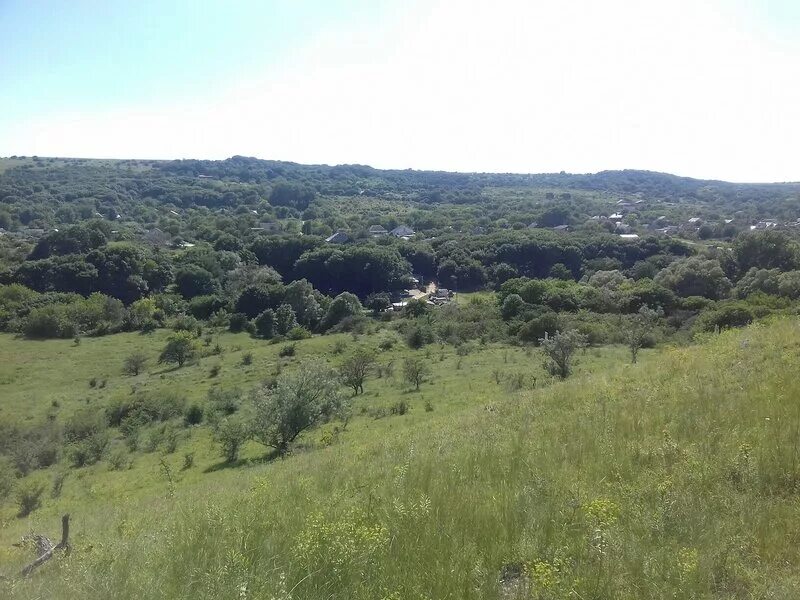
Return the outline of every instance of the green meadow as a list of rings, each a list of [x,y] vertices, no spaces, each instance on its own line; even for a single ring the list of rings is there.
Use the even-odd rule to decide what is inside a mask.
[[[792,319],[711,336],[695,346],[644,351],[637,365],[629,365],[625,347],[590,348],[580,355],[575,375],[557,383],[544,374],[538,350],[478,343],[466,354],[435,345],[413,352],[400,343],[381,351],[377,341],[390,332],[318,337],[297,342],[295,357],[279,357],[281,347],[234,333],[214,336],[224,352],[178,370],[154,364],[167,332],[124,334],[71,341],[30,342],[4,336],[0,342],[0,420],[66,419],[87,405],[101,410],[115,397],[141,390],[172,390],[202,404],[212,386],[248,388],[315,355],[334,364],[359,345],[373,349],[381,366],[396,364],[393,374],[372,375],[354,401],[354,416],[346,428],[334,422],[304,434],[290,456],[272,460],[262,446],[250,441],[235,464],[225,463],[206,425],[182,427],[176,448],[157,447],[132,453],[127,468],[113,471],[106,462],[68,470],[57,498],[48,491],[40,509],[20,519],[12,502],[2,505],[0,596],[12,598],[433,598],[798,598],[798,540],[800,536],[800,410],[799,397],[800,326]],[[12,545],[30,530],[58,537],[60,514],[72,514],[72,553],[49,562],[27,580],[14,576],[34,556],[31,547]],[[398,363],[411,352],[426,358],[432,373],[418,392],[403,382]],[[152,363],[137,378],[121,374],[121,359],[135,349],[149,354]],[[28,476],[54,478],[64,465]],[[405,400],[408,412],[393,415],[392,407]],[[253,363],[243,366],[241,357],[250,351]]]

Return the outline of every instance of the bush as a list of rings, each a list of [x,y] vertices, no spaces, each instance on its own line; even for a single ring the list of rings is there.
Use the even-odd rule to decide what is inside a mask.
[[[397,338],[393,335],[385,335],[380,339],[378,344],[378,348],[383,351],[387,351],[392,349],[397,341]]]
[[[253,360],[253,353],[251,352],[248,352],[244,353],[241,359],[241,363],[243,366],[247,366],[252,364]]]
[[[196,345],[193,337],[188,332],[178,332],[170,337],[158,360],[159,363],[176,363],[178,367],[182,367],[188,362],[194,359],[197,353]]]
[[[16,484],[17,476],[17,472],[12,462],[8,457],[0,456],[0,503],[9,497]]]
[[[177,332],[184,331],[192,333],[198,330],[200,323],[196,318],[190,315],[180,314],[172,321],[172,329]]]
[[[311,332],[304,328],[300,326],[295,326],[288,332],[287,337],[290,340],[300,340],[307,339],[311,337]]]
[[[275,334],[275,312],[269,308],[260,313],[255,320],[255,329],[258,336],[267,339],[271,339]]]
[[[244,331],[249,331],[251,327],[253,332],[255,331],[255,327],[250,322],[246,314],[242,313],[235,313],[230,315],[229,326],[229,331],[236,333]]]
[[[208,393],[208,402],[210,411],[216,415],[228,416],[234,413],[239,409],[241,402],[241,393],[237,388],[222,390],[215,388],[211,388]]]
[[[407,383],[414,385],[416,390],[419,390],[421,384],[425,379],[429,372],[428,365],[419,357],[414,356],[410,357],[407,357],[404,361],[403,369],[404,377]]]
[[[52,481],[51,494],[51,498],[57,498],[61,495],[63,488],[64,483],[67,477],[68,477],[69,471],[63,468],[59,468],[53,475]]]
[[[72,445],[70,452],[70,459],[74,467],[81,467],[94,464],[100,461],[105,453],[110,441],[109,431],[105,430],[94,434]]]
[[[184,416],[184,422],[187,426],[196,425],[200,424],[203,419],[203,408],[196,404],[192,404],[187,410]]]
[[[434,338],[433,333],[430,328],[421,326],[417,324],[414,324],[407,330],[405,338],[406,338],[406,342],[411,349],[418,349],[427,344],[432,343]]]
[[[228,463],[234,463],[238,458],[241,447],[250,437],[250,429],[249,424],[237,416],[230,416],[222,420],[217,426],[215,430],[215,439],[220,445],[223,456]]]
[[[128,452],[122,447],[115,447],[109,454],[108,461],[110,470],[119,471],[129,467],[130,463]]]
[[[291,357],[295,356],[296,352],[296,348],[295,344],[287,344],[282,347],[279,351],[279,357]]]
[[[713,331],[717,328],[720,330],[733,327],[742,327],[751,323],[754,319],[754,314],[750,307],[740,301],[728,304],[722,305],[716,308],[707,310],[702,313],[695,322],[695,326],[698,331],[703,331],[708,332]]]
[[[187,470],[191,468],[194,464],[194,453],[190,452],[184,454],[184,459],[183,463],[182,470]]]
[[[123,363],[123,372],[128,375],[135,376],[139,375],[146,365],[148,358],[143,352],[135,352],[126,357]]]
[[[400,400],[395,402],[390,408],[391,415],[403,415],[407,413],[410,407],[408,403],[404,400]]]
[[[63,433],[64,439],[69,443],[79,442],[92,436],[102,431],[106,428],[106,423],[102,413],[94,409],[89,408],[85,408],[72,415],[64,424]]]
[[[118,398],[109,403],[106,409],[106,419],[111,426],[120,426],[127,421],[127,428],[144,425],[152,422],[163,421],[182,416],[186,405],[186,398],[175,391],[166,390],[159,392],[141,392],[132,397]]]
[[[21,483],[17,488],[16,495],[17,502],[19,509],[18,516],[23,517],[27,516],[41,506],[41,498],[46,488],[45,482],[38,478],[28,478]]]

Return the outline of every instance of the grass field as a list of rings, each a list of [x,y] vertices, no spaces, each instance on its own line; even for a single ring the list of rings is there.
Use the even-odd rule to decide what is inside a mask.
[[[204,427],[188,429],[175,454],[137,453],[130,471],[112,471],[103,463],[70,472],[62,494],[25,519],[16,519],[13,507],[4,507],[0,533],[2,573],[12,573],[30,558],[30,551],[9,545],[30,529],[57,534],[60,513],[72,512],[74,552],[26,580],[0,580],[0,596],[14,598],[680,598],[800,598],[800,576],[797,571],[800,512],[799,394],[800,329],[794,320],[725,333],[696,347],[645,352],[639,365],[628,365],[624,348],[588,349],[571,381],[545,384],[540,357],[523,349],[487,346],[460,358],[451,348],[428,347],[433,375],[420,392],[412,392],[398,377],[368,380],[348,430],[323,443],[324,429],[311,432],[290,457],[266,463],[263,448],[251,445],[238,466],[225,466]],[[251,387],[285,360],[287,369],[305,357],[320,355],[335,363],[331,350],[337,339],[377,347],[377,336],[328,336],[299,342],[295,359],[278,359],[278,346],[227,333],[218,338],[226,353],[176,371],[154,366],[136,379],[120,375],[121,356],[136,347],[156,356],[166,332],[151,335],[125,334],[73,342],[30,342],[4,337],[0,341],[2,419],[42,418],[56,400],[65,415],[88,402],[99,407],[115,394],[130,393],[130,386],[175,388],[201,401],[210,385]],[[389,405],[401,398],[412,404],[407,415],[375,418],[358,409]],[[509,391],[505,376],[520,371],[529,377],[525,390]],[[396,343],[378,362],[397,361],[411,351]],[[194,467],[181,471],[182,454],[195,452]],[[88,388],[91,376],[108,380],[103,389]],[[253,351],[253,365],[241,367],[241,353]],[[223,362],[217,378],[207,376],[212,363]]]

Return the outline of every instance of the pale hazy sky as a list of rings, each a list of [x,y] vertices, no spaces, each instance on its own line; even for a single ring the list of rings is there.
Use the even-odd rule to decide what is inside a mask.
[[[361,163],[377,167],[510,172],[593,172],[606,169],[637,168],[736,181],[800,181],[800,0],[493,0],[489,2],[420,0],[214,1],[90,1],[0,0],[0,156],[23,155],[134,158],[224,158],[236,154],[309,163]]]

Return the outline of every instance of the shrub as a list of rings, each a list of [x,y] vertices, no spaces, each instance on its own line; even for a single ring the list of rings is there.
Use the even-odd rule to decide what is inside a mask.
[[[296,348],[295,344],[287,344],[282,347],[279,351],[279,357],[290,357],[295,356],[296,352]]]
[[[317,425],[327,419],[346,411],[347,403],[343,401],[335,374],[322,363],[309,363],[301,364],[296,373],[280,375],[275,387],[256,390],[253,395],[253,427],[254,437],[265,446],[274,448],[281,454],[286,453],[290,445],[300,433]]]
[[[433,342],[433,333],[430,328],[422,326],[418,324],[414,324],[406,331],[406,342],[411,349],[419,349],[425,345]]]
[[[253,360],[253,353],[248,351],[248,352],[244,353],[241,359],[241,363],[243,366],[247,366],[252,364]]]
[[[4,500],[9,497],[16,484],[17,472],[11,460],[7,457],[0,455],[0,503]]]
[[[186,332],[178,332],[170,337],[159,358],[159,363],[175,363],[180,367],[195,358],[197,352],[194,338]]]
[[[106,427],[106,423],[102,413],[94,409],[89,408],[85,408],[72,415],[65,423],[63,429],[63,436],[68,443],[77,442],[88,438],[97,433],[103,431]]]
[[[249,320],[246,314],[242,313],[235,313],[230,315],[229,326],[229,331],[236,333],[249,330],[248,329]]]
[[[110,470],[117,471],[123,470],[129,466],[129,456],[126,450],[122,447],[115,447],[109,454],[108,461]]]
[[[307,339],[311,337],[311,332],[304,328],[300,326],[295,326],[288,332],[287,337],[290,340],[300,340]]]
[[[132,397],[118,398],[111,401],[106,409],[106,419],[111,426],[121,426],[125,422],[127,429],[144,425],[152,422],[163,421],[182,416],[185,410],[186,398],[175,391],[166,390],[158,392],[140,392]]]
[[[407,413],[410,407],[406,400],[399,400],[392,404],[390,411],[392,415],[403,415]]]
[[[126,357],[123,363],[123,372],[128,375],[135,376],[139,375],[145,366],[148,360],[147,356],[141,352],[135,352]]]
[[[63,488],[64,483],[69,473],[69,471],[63,468],[59,468],[53,475],[52,481],[51,496],[53,498],[57,498],[61,495]]]
[[[421,384],[425,379],[429,372],[428,366],[421,357],[414,356],[408,357],[404,360],[403,371],[405,379],[409,384],[414,385],[416,390],[419,390]]]
[[[343,361],[339,368],[339,375],[343,384],[353,389],[356,396],[359,392],[363,394],[363,383],[373,369],[375,361],[374,355],[369,351],[363,348],[361,348]]]
[[[17,488],[16,496],[18,507],[19,507],[18,516],[23,517],[27,516],[41,506],[41,498],[46,488],[45,482],[38,478],[32,478],[25,479]]]
[[[228,416],[234,413],[239,409],[241,402],[241,393],[237,388],[222,390],[215,388],[211,388],[208,393],[208,402],[210,411],[217,415]]]
[[[216,364],[211,366],[209,370],[209,377],[214,378],[218,376],[221,370],[221,366],[220,364]]]
[[[388,335],[381,338],[378,344],[378,348],[383,351],[391,350],[394,346],[397,340],[393,335]]]
[[[726,304],[713,309],[708,309],[699,316],[695,324],[696,330],[709,332],[715,330],[715,328],[722,329],[745,326],[754,320],[753,310],[743,302],[733,302],[735,303]]]
[[[558,332],[547,339],[540,339],[539,342],[545,357],[545,368],[550,374],[564,379],[568,377],[572,369],[572,360],[575,353],[579,348],[585,347],[587,341],[585,336],[573,330],[574,331]]]
[[[190,315],[180,314],[172,321],[172,329],[177,332],[183,331],[193,333],[200,327],[200,323],[196,318]]]
[[[250,428],[248,423],[243,419],[237,416],[229,416],[220,421],[215,429],[214,433],[216,441],[220,444],[223,457],[229,463],[235,462],[238,458],[241,447],[250,437]]]
[[[343,353],[347,346],[346,340],[338,339],[334,343],[331,350],[332,354],[339,354]]]
[[[258,316],[255,320],[255,329],[258,336],[267,339],[271,339],[275,334],[275,312],[270,309],[266,309],[258,315]]]
[[[196,425],[200,424],[203,419],[203,408],[196,404],[192,404],[187,410],[184,416],[184,422],[187,426]]]
[[[94,464],[101,460],[110,442],[110,437],[107,430],[105,430],[94,434],[72,445],[70,452],[70,459],[74,467],[81,467]]]
[[[164,445],[164,451],[168,454],[174,453],[176,450],[181,437],[178,429],[171,423],[165,426],[162,437]]]
[[[191,468],[194,464],[194,453],[190,452],[184,454],[184,458],[183,463],[182,470],[187,470]]]

